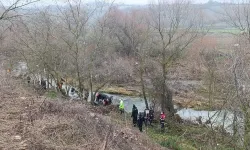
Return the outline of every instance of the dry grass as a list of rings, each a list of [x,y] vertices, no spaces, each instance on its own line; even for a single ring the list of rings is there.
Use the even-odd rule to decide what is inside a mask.
[[[138,95],[138,91],[132,90],[127,90],[126,88],[120,87],[108,87],[110,88],[106,88],[102,90],[103,92],[111,94],[125,95],[130,96]]]

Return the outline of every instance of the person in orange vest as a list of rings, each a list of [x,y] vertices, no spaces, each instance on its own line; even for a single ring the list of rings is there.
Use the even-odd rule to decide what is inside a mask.
[[[164,127],[165,123],[165,120],[166,116],[164,112],[161,112],[160,119],[161,129],[163,132],[165,125]]]

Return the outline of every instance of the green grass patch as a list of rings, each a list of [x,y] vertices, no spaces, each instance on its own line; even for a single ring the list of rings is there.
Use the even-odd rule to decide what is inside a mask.
[[[180,142],[178,138],[179,137],[169,137],[168,139],[161,142],[160,144],[161,146],[171,148],[175,150],[182,150],[181,145],[179,142]]]
[[[48,91],[47,93],[47,97],[48,97],[52,99],[58,98],[57,97],[58,93],[55,91]]]
[[[182,124],[171,123],[167,123],[167,125],[166,132],[162,133],[159,128],[155,127],[158,125],[156,125],[153,127],[148,128],[147,133],[149,136],[151,138],[161,145],[168,148],[175,150],[196,150],[200,149],[205,150],[229,150],[233,149],[233,143],[229,135],[225,135],[223,136],[219,133],[211,130],[210,128],[203,126],[186,125]]]
[[[233,28],[226,28],[222,29],[218,28],[219,29],[210,29],[209,32],[212,33],[225,33],[236,34],[240,34],[241,31],[237,29]]]
[[[158,129],[153,128],[149,128],[147,133],[150,137],[162,146],[165,147],[170,148],[174,150],[195,150],[197,149],[190,144],[182,137],[177,135],[172,135],[177,131],[169,130],[167,128],[167,132],[163,133]]]

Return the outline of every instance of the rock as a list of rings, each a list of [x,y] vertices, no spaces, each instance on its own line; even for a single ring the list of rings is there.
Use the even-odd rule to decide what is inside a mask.
[[[16,141],[20,141],[22,139],[21,136],[17,135],[13,137],[13,140]]]
[[[95,113],[89,113],[90,116],[94,118],[96,116]]]
[[[20,144],[20,148],[18,149],[22,150],[26,150],[28,146],[27,141],[22,141]]]

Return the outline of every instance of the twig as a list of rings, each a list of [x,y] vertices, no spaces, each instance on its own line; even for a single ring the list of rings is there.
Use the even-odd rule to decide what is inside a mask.
[[[183,137],[187,131],[187,128],[184,133],[177,138],[180,139],[178,138]]]
[[[45,98],[39,107],[39,110],[41,110],[42,106],[47,98],[46,96]]]

